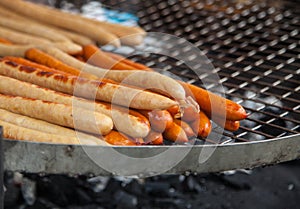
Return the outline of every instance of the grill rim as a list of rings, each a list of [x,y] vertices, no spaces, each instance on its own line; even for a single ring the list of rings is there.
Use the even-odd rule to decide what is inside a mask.
[[[288,161],[300,158],[300,148],[297,146],[300,139],[300,134],[291,136],[287,136],[275,139],[270,139],[262,141],[240,142],[229,144],[203,145],[197,145],[193,146],[184,159],[177,164],[168,171],[164,173],[155,173],[156,168],[150,168],[146,171],[135,173],[126,169],[118,173],[107,171],[94,163],[85,153],[81,145],[69,145],[16,141],[4,139],[3,142],[5,159],[14,159],[17,153],[22,153],[27,158],[21,158],[19,161],[5,160],[4,165],[5,170],[24,172],[37,173],[78,175],[84,175],[95,176],[99,175],[106,176],[125,176],[137,178],[142,178],[162,174],[176,174],[199,173],[220,172],[228,170],[243,169],[251,169],[257,167]],[[189,149],[189,147],[182,145],[166,145],[162,146],[142,146],[138,147],[118,146],[112,147],[122,153],[138,153],[139,157],[144,157],[143,153],[152,153],[158,150],[164,150],[171,148],[181,151],[184,149]],[[208,160],[201,164],[198,157],[202,150],[207,149],[216,148]],[[83,146],[100,151],[108,148],[104,146],[93,146],[85,145]],[[37,163],[36,158],[42,159]]]

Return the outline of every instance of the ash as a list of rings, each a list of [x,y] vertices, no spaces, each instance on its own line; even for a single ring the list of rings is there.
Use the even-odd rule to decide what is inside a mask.
[[[213,174],[187,175],[164,175],[143,179],[136,179],[121,177],[102,177],[55,175],[41,175],[35,174],[6,172],[5,177],[5,209],[116,209],[131,209],[135,208],[142,209],[178,209],[188,208],[195,209],[214,209],[218,208],[227,209],[241,208],[245,209],[262,208],[283,209],[281,208],[293,209],[299,208],[300,184],[300,160],[263,168],[258,168],[251,170],[230,171],[222,173]]]

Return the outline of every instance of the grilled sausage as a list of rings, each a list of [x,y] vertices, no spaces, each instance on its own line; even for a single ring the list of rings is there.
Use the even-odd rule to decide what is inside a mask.
[[[56,73],[48,72],[35,68],[19,65],[10,61],[0,60],[0,74],[20,80],[32,83],[44,87],[72,95],[74,94],[81,97],[90,98],[95,98],[102,101],[112,102],[121,105],[126,106],[130,105],[130,107],[138,109],[165,109],[178,103],[166,97],[157,94],[123,86],[104,82],[90,80]]]
[[[98,145],[98,141],[102,142],[101,141],[100,139],[97,141],[93,141],[85,140],[82,141],[75,137],[72,137],[68,136],[68,137],[52,134],[47,133],[31,129],[18,126],[14,124],[10,123],[0,120],[0,124],[3,128],[3,135],[5,138],[17,140],[23,140],[36,142],[45,143],[67,144],[79,144]]]
[[[173,119],[169,112],[165,110],[156,110],[150,111],[140,110],[140,114],[141,113],[146,117],[147,117],[153,130],[160,133],[164,132],[166,128],[167,128],[173,123]]]
[[[72,138],[72,139],[76,144],[77,142],[76,138],[78,138],[78,142],[82,144],[108,145],[104,141],[99,139],[99,138],[80,132],[75,132],[74,130],[53,124],[45,121],[39,120],[29,117],[17,114],[1,109],[0,110],[0,121],[16,125],[15,126],[21,127],[38,131],[43,132],[48,134],[57,135],[61,136],[65,138]],[[51,139],[49,137],[49,139],[45,138],[45,139],[46,140],[41,142],[46,142]],[[56,142],[58,143],[62,142],[66,139],[62,139],[62,140]],[[32,141],[36,138],[31,138]],[[19,138],[15,138],[13,139],[17,139]]]
[[[91,133],[104,135],[110,132],[113,127],[113,123],[111,119],[107,116],[103,114],[86,110],[81,108],[72,108],[72,106],[39,100],[31,99],[20,97],[0,94],[0,108],[20,114],[32,117],[38,119],[44,120],[51,123],[77,129]]]
[[[209,119],[203,111],[201,111],[200,110],[198,119],[191,123],[191,126],[195,133],[197,133],[198,136],[202,138],[206,138],[211,132],[212,127],[211,123]]]

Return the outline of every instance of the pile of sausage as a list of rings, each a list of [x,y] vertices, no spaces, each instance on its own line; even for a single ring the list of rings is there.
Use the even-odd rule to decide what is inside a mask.
[[[4,137],[13,139],[55,143],[105,145],[142,145],[147,144],[158,145],[163,144],[163,140],[169,140],[178,143],[186,143],[192,137],[206,138],[211,132],[211,119],[218,124],[228,130],[233,131],[239,129],[239,120],[245,119],[247,115],[242,106],[196,86],[179,81],[173,79],[155,72],[142,64],[136,63],[117,54],[101,51],[94,43],[118,45],[123,44],[139,44],[146,32],[137,27],[129,27],[110,24],[87,19],[77,15],[64,13],[58,10],[20,0],[11,1],[5,0],[0,0],[0,78],[0,125],[4,127]],[[131,38],[118,38],[131,34]]]

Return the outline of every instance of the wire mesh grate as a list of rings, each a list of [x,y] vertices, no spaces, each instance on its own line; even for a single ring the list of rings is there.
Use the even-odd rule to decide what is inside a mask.
[[[184,38],[199,48],[211,61],[220,78],[220,82],[226,90],[226,97],[235,101],[244,106],[249,114],[248,119],[242,121],[240,129],[236,133],[223,132],[223,138],[220,143],[225,143],[255,141],[291,135],[300,133],[300,46],[300,4],[296,1],[282,1],[243,0],[227,1],[209,0],[205,1],[195,0],[155,0],[151,1],[133,0],[103,0],[103,4],[115,9],[133,12],[139,17],[139,24],[148,31],[169,33]],[[133,56],[134,60],[139,61],[151,67],[171,72],[189,82],[201,85],[198,78],[191,72],[184,63],[166,56],[149,54],[141,56]],[[204,87],[218,93],[212,81],[211,85]],[[181,52],[174,48],[174,53],[187,53],[189,49],[181,49]],[[209,80],[210,73],[204,73],[201,77]],[[213,135],[207,141],[214,143]],[[215,128],[213,132],[218,133],[219,129]],[[197,62],[191,55],[191,61]],[[56,1],[58,6],[60,1]],[[174,45],[170,45],[171,50]]]

